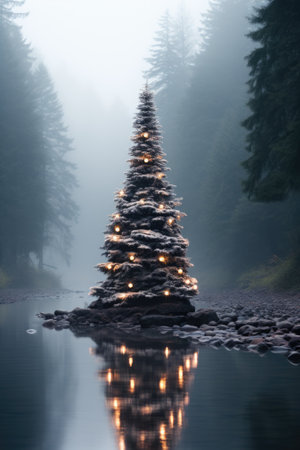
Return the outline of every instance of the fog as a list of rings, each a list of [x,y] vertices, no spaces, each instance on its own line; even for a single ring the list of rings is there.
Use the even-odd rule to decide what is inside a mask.
[[[208,0],[188,0],[184,2],[171,0],[116,0],[112,1],[90,0],[84,2],[77,0],[27,0],[25,9],[30,13],[21,23],[24,35],[32,45],[35,53],[46,65],[54,82],[64,109],[66,124],[69,128],[69,134],[73,141],[73,151],[70,158],[77,166],[76,174],[79,186],[75,193],[75,199],[80,209],[79,221],[73,228],[74,239],[71,256],[71,263],[68,267],[53,254],[48,254],[45,263],[57,267],[57,272],[62,274],[63,285],[69,288],[87,289],[101,277],[93,267],[103,259],[99,248],[103,243],[105,230],[109,215],[114,211],[113,195],[116,190],[122,186],[132,131],[131,125],[140,90],[145,82],[143,73],[147,66],[145,59],[148,55],[159,20],[167,8],[175,17],[182,6],[191,18],[196,34],[201,15],[207,7]]]

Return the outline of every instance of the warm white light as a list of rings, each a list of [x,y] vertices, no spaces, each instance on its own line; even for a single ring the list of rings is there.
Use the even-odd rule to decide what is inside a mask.
[[[118,408],[119,404],[117,399],[115,398],[113,402],[113,408],[116,409]]]
[[[110,263],[106,265],[106,268],[109,270],[111,270],[113,266],[112,267],[112,263],[111,265]]]
[[[164,352],[166,357],[167,359],[170,353],[170,351],[168,347],[165,348],[165,352]]]
[[[118,219],[120,218],[120,214],[118,212],[116,215],[115,213],[115,218]]]
[[[120,349],[120,350],[123,355],[126,354],[126,346],[124,345],[122,345]]]
[[[185,282],[185,284],[189,285],[191,283],[190,279],[186,279]]]
[[[149,158],[145,157],[143,161],[145,162],[143,163],[148,163],[149,162]]]
[[[190,359],[188,359],[190,358],[186,359],[185,364],[186,369],[189,371],[191,366]]]
[[[178,377],[179,385],[182,389],[183,383],[183,367],[181,366],[179,366],[178,371]]]
[[[125,450],[125,445],[124,438],[122,437],[120,437],[119,444],[119,450]]]
[[[125,299],[127,296],[127,294],[123,293],[122,292],[119,296],[120,299]]]
[[[161,392],[165,392],[166,388],[166,378],[161,378],[159,382],[159,388]]]
[[[165,439],[166,430],[165,429],[165,425],[163,424],[161,424],[160,429],[160,439],[163,440]]]
[[[130,380],[130,392],[133,393],[135,389],[135,381],[132,377]]]
[[[147,139],[149,137],[149,133],[148,132],[144,132],[143,135],[143,137]]]
[[[139,202],[139,203],[143,205],[144,203],[145,205],[145,200],[144,199],[140,199]]]
[[[170,291],[169,290],[165,290],[164,293],[165,296],[169,296],[170,295]]]
[[[196,290],[198,290],[198,286],[197,285],[193,285],[193,289]]]
[[[165,262],[166,260],[166,258],[162,255],[160,256],[158,257],[160,258],[158,258],[160,262]]]
[[[134,255],[130,255],[129,257],[130,261],[134,261],[135,260],[135,256]]]
[[[112,239],[115,243],[116,242],[119,240],[119,236],[115,235],[113,235]]]
[[[164,204],[159,204],[159,209],[162,210],[164,209]]]
[[[168,224],[171,225],[173,224],[174,220],[173,218],[169,218],[168,220]]]
[[[131,357],[129,357],[128,362],[130,367],[134,366],[133,365],[133,358]]]
[[[195,352],[193,356],[193,365],[192,363],[193,368],[197,368],[198,364],[198,352]]]
[[[116,232],[120,232],[120,227],[119,226],[115,226],[114,228]]]
[[[107,377],[106,378],[108,383],[110,384],[112,380],[112,373],[110,369],[109,369],[107,373]]]
[[[161,179],[164,177],[164,173],[160,172],[158,174],[157,172],[157,176],[160,180]]]
[[[181,268],[178,269],[178,274],[182,275],[183,273],[183,269]]]
[[[134,285],[132,284],[134,283],[130,282],[129,281],[128,286],[131,290],[132,289]]]
[[[125,195],[125,191],[123,189],[119,191],[119,196],[122,197]]]
[[[174,426],[174,415],[172,410],[170,413],[169,420],[171,428],[175,427]]]
[[[181,428],[182,424],[182,411],[183,410],[179,409],[178,414],[178,424]]]

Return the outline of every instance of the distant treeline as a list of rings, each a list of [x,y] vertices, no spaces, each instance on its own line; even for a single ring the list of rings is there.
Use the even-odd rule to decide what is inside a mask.
[[[177,192],[184,197],[184,208],[188,214],[184,224],[191,243],[190,254],[204,286],[225,286],[239,282],[247,286],[270,286],[280,288],[300,287],[300,28],[300,3],[296,0],[269,0],[265,2],[256,0],[214,0],[202,20],[198,42],[194,40],[190,30],[189,19],[182,13],[179,19],[174,19],[167,13],[162,17],[148,61],[149,67],[146,75],[156,92],[156,100],[163,129],[164,145],[172,170],[170,177],[178,186]]]
[[[23,5],[23,1],[0,0],[0,287],[11,277],[21,284],[26,282],[23,271],[33,263],[43,269],[43,255],[46,247],[55,247],[67,259],[71,240],[70,226],[76,215],[76,207],[71,197],[71,192],[75,184],[73,166],[66,160],[65,155],[72,148],[63,121],[63,113],[51,79],[45,66],[34,58],[30,46],[24,39],[15,19],[23,15],[15,13],[15,7]]]

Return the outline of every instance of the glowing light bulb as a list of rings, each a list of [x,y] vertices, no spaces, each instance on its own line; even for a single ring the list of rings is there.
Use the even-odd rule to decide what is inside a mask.
[[[130,380],[130,392],[133,393],[135,389],[135,381],[132,377]]]
[[[173,218],[169,218],[168,220],[168,224],[171,225],[173,224],[174,220]]]
[[[115,398],[113,402],[113,408],[116,409],[117,409],[119,404],[117,399]]]
[[[145,200],[144,199],[140,199],[139,202],[139,203],[143,205],[144,203],[145,205]]]
[[[112,373],[110,369],[109,369],[107,373],[107,377],[106,377],[108,384],[110,384],[112,380]]]
[[[125,191],[123,189],[119,191],[119,197],[123,197],[125,195]]]
[[[143,159],[144,163],[148,163],[149,162],[149,158],[146,157]]]
[[[178,269],[178,274],[182,275],[183,273],[183,269],[181,268]]]
[[[107,264],[106,267],[108,270],[111,270],[113,266],[111,265],[113,264]]]
[[[115,226],[114,229],[116,232],[120,232],[120,230],[121,230],[119,226]]]
[[[172,410],[170,413],[169,420],[171,428],[175,427],[174,426],[174,415]]]
[[[164,352],[165,354],[165,356],[167,359],[170,353],[170,351],[168,347],[166,347]]]
[[[126,346],[124,345],[122,345],[120,349],[120,351],[123,355],[126,354]]]
[[[164,209],[164,205],[163,204],[159,204],[159,209],[162,210]]]
[[[160,427],[160,436],[161,440],[164,440],[165,439],[166,429],[165,431],[165,426],[163,423]]]
[[[164,293],[165,296],[169,296],[170,295],[170,291],[169,290],[165,290]]]
[[[128,288],[132,289],[134,285],[132,284],[134,283],[130,282],[128,284]]]
[[[117,219],[121,218],[120,217],[120,215],[118,212],[117,215],[116,213],[114,217]]]
[[[119,296],[120,299],[125,299],[127,295],[125,293],[121,293]]]
[[[161,392],[165,392],[166,388],[166,378],[161,378],[159,382],[159,388]]]
[[[182,411],[183,410],[179,409],[178,414],[178,424],[180,428],[182,425]]]
[[[119,240],[119,236],[113,235],[112,239],[115,243],[116,242]]]
[[[183,367],[181,366],[179,366],[178,371],[178,379],[179,385],[182,389],[183,385]]]
[[[148,132],[145,132],[144,131],[143,136],[146,140],[149,136],[149,133]]]
[[[197,368],[198,364],[198,352],[195,352],[193,356],[193,368]]]
[[[186,279],[185,282],[185,284],[189,285],[191,283],[190,279]]]
[[[164,177],[164,173],[160,172],[158,174],[157,172],[157,176],[160,180],[161,179]]]
[[[186,369],[189,371],[191,366],[190,359],[188,359],[190,358],[186,359],[185,364]]]
[[[196,290],[198,290],[198,286],[197,285],[193,285],[193,289]]]
[[[158,257],[160,258],[158,258],[160,262],[165,262],[166,260],[166,258],[162,255],[160,256]]]
[[[128,362],[130,367],[134,366],[133,365],[133,358],[131,357],[129,357]]]
[[[134,255],[130,255],[129,257],[130,261],[134,261],[135,260],[135,256]]]

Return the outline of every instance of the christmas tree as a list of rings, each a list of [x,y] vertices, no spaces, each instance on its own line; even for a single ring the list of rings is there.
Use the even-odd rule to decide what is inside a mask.
[[[130,165],[124,187],[116,194],[116,213],[112,215],[106,234],[104,249],[108,262],[99,264],[98,269],[107,275],[107,279],[98,286],[92,288],[90,294],[98,297],[98,305],[106,303],[115,304],[137,305],[145,303],[172,301],[179,301],[188,302],[189,298],[197,293],[197,280],[189,276],[187,272],[191,264],[186,256],[188,241],[182,237],[180,219],[185,215],[176,208],[182,203],[174,196],[173,187],[166,179],[167,170],[165,156],[160,145],[160,127],[157,120],[152,92],[146,86],[140,96],[140,102],[134,123],[135,134],[132,139],[134,143],[130,151]]]

